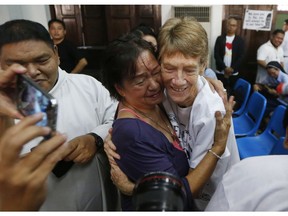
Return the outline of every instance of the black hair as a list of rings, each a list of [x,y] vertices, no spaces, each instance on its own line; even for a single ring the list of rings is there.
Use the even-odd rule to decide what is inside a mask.
[[[287,26],[288,24],[288,19],[285,19],[284,21],[286,24]]]
[[[23,41],[29,40],[42,41],[44,42],[54,50],[54,45],[49,33],[45,27],[39,23],[33,21],[21,19],[16,19],[18,20],[13,20],[5,22],[4,24],[0,25],[0,50],[1,52],[3,46],[7,44],[20,42]]]
[[[56,19],[51,19],[48,23],[48,27],[49,29],[51,25],[56,22],[57,23],[61,24],[63,26],[64,30],[66,30],[66,26],[64,22],[61,20],[54,18]]]
[[[102,63],[103,84],[109,91],[111,96],[117,99],[117,100],[121,100],[121,95],[116,91],[115,85],[123,86],[123,80],[128,79],[133,79],[136,73],[136,66],[137,60],[141,53],[146,50],[150,51],[155,57],[157,59],[155,55],[153,46],[148,42],[130,33],[131,34],[126,34],[115,40],[110,43],[106,49],[104,55],[104,59]]]
[[[157,36],[154,30],[149,26],[145,24],[142,23],[140,24],[131,30],[131,33],[134,33],[139,35],[139,33],[141,37],[147,35],[153,36],[157,41]]]
[[[272,34],[274,36],[278,34],[279,33],[284,34],[285,36],[285,32],[281,29],[277,29],[273,31]]]

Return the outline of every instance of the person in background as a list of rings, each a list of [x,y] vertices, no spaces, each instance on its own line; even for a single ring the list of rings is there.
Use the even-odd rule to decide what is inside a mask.
[[[82,55],[80,53],[76,46],[70,41],[65,38],[66,34],[66,27],[64,22],[58,19],[51,19],[48,23],[49,32],[55,45],[56,45],[58,50],[58,54],[60,58],[60,68],[64,70],[68,73],[80,73],[85,67],[88,63],[85,57]]]
[[[192,189],[195,182],[189,182],[194,197],[198,208],[204,210],[217,185],[221,180],[224,173],[234,164],[240,161],[232,125],[228,134],[227,145],[220,153],[210,149],[213,145],[214,141],[214,133],[210,133],[214,130],[216,122],[214,117],[215,111],[225,112],[223,102],[217,93],[213,93],[206,79],[202,75],[207,64],[208,52],[208,41],[206,32],[202,26],[195,19],[187,17],[181,18],[172,18],[166,21],[160,30],[159,35],[159,39],[161,75],[166,91],[166,97],[163,103],[165,110],[181,144],[181,146],[185,152],[190,166],[190,172],[197,176],[198,171],[202,169],[195,168],[202,163],[203,158],[210,154],[216,158],[220,159],[213,169],[211,175],[207,176],[207,182],[202,180],[203,186]]]
[[[228,95],[230,95],[235,83],[239,77],[239,70],[244,58],[245,51],[244,49],[245,45],[244,41],[240,36],[236,34],[238,27],[238,22],[235,18],[231,17],[227,19],[226,26],[226,33],[217,37],[214,48],[214,55],[216,66],[217,71],[216,72],[218,79],[222,81],[225,89],[227,89]]]
[[[147,25],[143,24],[139,24],[139,25],[132,29],[131,32],[133,34],[134,34],[140,38],[141,38],[151,43],[154,48],[154,51],[157,52],[158,50],[157,36],[153,28]]]
[[[265,112],[264,117],[269,117],[276,107],[282,103],[278,100],[278,97],[282,94],[279,94],[280,89],[282,84],[283,85],[288,84],[288,76],[285,72],[283,68],[278,61],[272,61],[267,64],[266,68],[268,76],[266,78],[263,82],[262,84],[254,84],[253,86],[253,90],[259,92],[263,95],[264,95],[267,100],[267,106]]]
[[[251,157],[241,161],[237,164],[224,175],[222,182],[220,182],[215,192],[206,209],[206,211],[279,211],[288,211],[288,204],[287,200],[288,196],[288,155],[271,155],[269,156],[263,156]],[[283,142],[284,148],[288,148],[288,111],[287,109],[283,120],[283,124],[286,129],[286,135],[284,143]]]
[[[286,33],[285,34],[282,45],[281,45],[283,49],[284,57],[284,69],[287,73],[288,71],[288,20],[287,18],[284,22],[282,30]]]
[[[0,26],[0,68],[5,71],[14,65],[19,64],[25,68],[25,74],[38,84],[42,89],[53,96],[58,102],[58,111],[57,130],[66,134],[67,138],[65,153],[61,162],[56,165],[53,173],[50,173],[48,179],[47,196],[40,210],[51,211],[58,211],[62,210],[67,211],[102,210],[102,203],[101,188],[97,183],[99,179],[97,172],[97,159],[95,155],[98,150],[102,148],[103,141],[112,125],[113,119],[117,104],[110,97],[108,90],[104,88],[102,84],[92,77],[81,74],[69,74],[59,68],[59,57],[57,53],[57,49],[53,43],[48,31],[40,24],[36,22],[21,19],[8,21]],[[32,145],[25,145],[27,154],[40,140],[33,140]]]
[[[284,37],[284,31],[280,29],[277,29],[272,32],[270,40],[265,43],[258,48],[257,53],[257,65],[258,63],[257,70],[257,74],[255,82],[257,84],[263,84],[263,82],[267,79],[268,75],[266,69],[267,64],[272,61],[276,61],[280,63],[283,68],[284,57],[283,54],[283,49],[280,45],[282,44]]]
[[[50,139],[42,143],[24,157],[20,155],[21,150],[28,141],[40,136],[44,136],[50,134],[51,128],[35,126],[35,124],[43,118],[43,114],[36,114],[32,116],[25,117],[17,110],[14,99],[15,89],[15,80],[17,74],[22,74],[27,70],[23,67],[15,64],[5,70],[0,70],[0,129],[1,127],[0,143],[0,211],[34,211],[38,210],[45,199],[47,192],[47,180],[48,176],[58,161],[65,157],[65,142],[67,138],[64,134],[58,133]],[[19,124],[12,126],[8,129],[4,131],[5,126],[9,121],[10,117],[22,119]]]

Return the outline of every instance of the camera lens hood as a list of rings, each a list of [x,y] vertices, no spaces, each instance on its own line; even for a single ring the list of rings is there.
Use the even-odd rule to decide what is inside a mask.
[[[135,207],[135,210],[140,211],[183,211],[184,207],[185,193],[181,180],[177,177],[170,173],[160,171],[158,172],[153,172],[145,174],[144,176],[137,181],[134,189],[133,196],[132,200]]]

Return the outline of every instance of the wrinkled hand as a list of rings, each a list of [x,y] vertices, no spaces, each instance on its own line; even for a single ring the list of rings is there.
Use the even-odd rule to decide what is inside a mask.
[[[109,160],[110,165],[112,166],[113,164],[116,165],[118,164],[115,161],[115,159],[120,159],[120,155],[116,152],[116,146],[113,144],[112,139],[111,132],[112,134],[112,129],[110,129],[109,132],[104,141],[104,150]]]
[[[133,191],[135,184],[128,179],[128,178],[117,165],[112,165],[111,168],[110,172],[111,174],[111,178],[114,184],[121,192],[122,193],[126,195],[131,196],[133,193]]]
[[[27,211],[38,210],[45,199],[46,193],[46,181],[47,177],[54,167],[56,163],[64,157],[65,147],[66,136],[59,134],[55,135],[50,139],[41,143],[31,152],[23,156],[19,155],[24,144],[33,139],[40,136],[44,136],[50,134],[50,129],[36,126],[35,123],[42,119],[43,115],[39,114],[26,117],[17,124],[8,129],[1,138],[0,143],[0,210],[6,211],[10,210],[15,211]]]
[[[81,135],[83,136],[79,136],[69,141],[68,144],[66,152],[66,157],[63,159],[66,161],[73,161],[73,162],[81,164],[89,162],[95,155],[96,153],[96,149],[95,140],[93,136],[89,135]]]
[[[5,71],[0,69],[0,102],[1,100],[0,107],[0,116],[8,116],[12,118],[17,119],[23,118],[23,115],[17,110],[14,99],[16,90],[16,75],[22,73],[22,74],[26,72],[26,68],[22,66],[17,64],[14,64],[7,69]]]
[[[217,111],[215,114],[216,120],[216,124],[214,136],[214,144],[213,148],[218,148],[219,151],[223,153],[224,153],[226,146],[227,141],[229,132],[231,125],[233,108],[235,104],[234,97],[235,96],[231,96],[229,99],[229,101],[225,100],[224,101],[226,113],[222,118],[221,112]]]
[[[225,98],[227,101],[227,93],[225,89],[224,88],[223,83],[219,80],[209,78],[205,77],[206,81],[207,79],[211,90],[213,91],[211,92],[215,92],[216,91],[220,97],[221,97],[224,102]]]

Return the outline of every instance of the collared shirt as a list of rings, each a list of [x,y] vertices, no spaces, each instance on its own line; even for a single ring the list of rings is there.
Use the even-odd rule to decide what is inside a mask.
[[[257,60],[265,61],[266,63],[266,64],[271,61],[276,61],[280,63],[284,62],[283,50],[284,49],[280,46],[276,48],[273,45],[270,40],[269,41],[260,46],[258,50],[257,51]],[[267,78],[268,74],[265,68],[262,67],[258,65],[257,70],[257,72],[256,83],[261,83],[261,85],[266,78]]]

